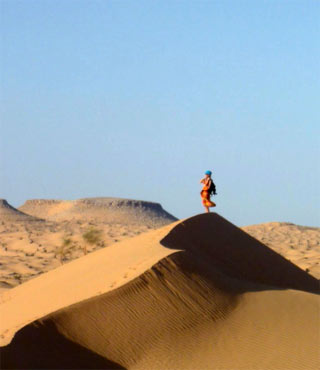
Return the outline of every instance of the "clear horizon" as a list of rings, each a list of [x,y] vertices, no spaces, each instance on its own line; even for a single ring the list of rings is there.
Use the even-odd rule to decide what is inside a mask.
[[[214,211],[239,226],[277,221],[309,226],[320,226],[319,191],[320,187],[319,96],[320,79],[319,20],[320,2],[311,0],[301,1],[151,1],[113,1],[1,0],[1,82],[0,196],[17,208],[27,200],[36,198],[68,200],[99,196],[127,198],[158,202],[170,213],[179,218],[185,218],[204,212],[200,197],[200,180],[207,169],[212,170],[218,193]]]

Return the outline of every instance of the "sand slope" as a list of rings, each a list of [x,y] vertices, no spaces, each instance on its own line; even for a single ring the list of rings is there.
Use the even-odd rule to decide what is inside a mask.
[[[231,224],[216,213],[194,217],[133,238],[93,253],[43,275],[2,294],[0,307],[2,352],[2,361],[7,368],[117,368],[140,369],[313,369],[318,367],[319,330],[319,300],[317,295],[318,281],[310,275]],[[22,327],[11,342],[12,336]]]

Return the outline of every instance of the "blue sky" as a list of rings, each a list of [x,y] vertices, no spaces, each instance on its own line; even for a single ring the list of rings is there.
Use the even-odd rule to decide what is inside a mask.
[[[179,1],[37,0],[1,0],[1,160],[0,197],[6,198],[13,206],[20,206],[26,199],[39,198],[73,199],[96,196],[112,196],[160,202],[166,210],[182,219],[202,212],[199,181],[205,170],[211,169],[217,188],[216,211],[239,226],[272,221],[283,221],[312,226],[320,225],[319,197],[320,181],[319,158],[319,76],[320,2],[308,0],[212,1]]]

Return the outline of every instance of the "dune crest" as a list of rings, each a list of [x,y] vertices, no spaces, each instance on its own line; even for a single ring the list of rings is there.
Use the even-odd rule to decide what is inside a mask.
[[[114,368],[137,369],[244,369],[248,370],[309,369],[318,367],[319,323],[318,313],[319,299],[313,292],[318,291],[318,280],[216,214],[203,214],[164,227],[100,250],[40,276],[0,295],[0,316],[7,318],[1,322],[0,332],[2,357],[6,368]]]

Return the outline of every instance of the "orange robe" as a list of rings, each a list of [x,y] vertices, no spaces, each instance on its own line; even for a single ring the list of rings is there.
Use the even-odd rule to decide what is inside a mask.
[[[207,207],[215,207],[216,205],[215,203],[210,200],[209,187],[207,184],[204,184],[203,188],[201,192],[202,204]]]

